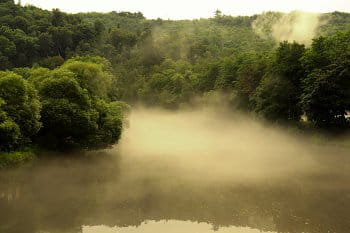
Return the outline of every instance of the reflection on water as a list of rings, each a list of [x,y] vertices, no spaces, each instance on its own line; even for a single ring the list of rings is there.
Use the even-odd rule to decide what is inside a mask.
[[[187,115],[157,117],[152,114],[141,114],[139,118],[134,116],[130,119],[132,127],[126,132],[118,149],[87,157],[70,156],[57,158],[53,156],[42,160],[33,167],[0,171],[0,233],[81,233],[138,232],[142,233],[175,232],[234,232],[251,233],[255,232],[312,233],[350,233],[350,160],[348,150],[324,146],[320,149],[304,140],[299,141],[276,131],[246,123],[230,123],[237,126],[232,128],[224,127],[225,121],[221,118],[222,126],[201,118],[202,114],[197,114],[194,121]],[[192,134],[196,137],[184,137]],[[134,122],[143,122],[141,125]]]
[[[158,221],[160,222],[152,221],[147,221],[143,223],[138,227],[133,226],[125,227],[118,227],[96,226],[93,227],[89,226],[83,226],[83,233],[136,233],[140,232],[147,233],[163,232],[172,233],[197,233],[233,233],[263,233],[263,231],[246,227],[238,227],[232,226],[228,227],[224,227],[217,229],[213,228],[210,224],[205,223],[201,223],[186,221],[182,221],[171,220],[167,221]]]
[[[327,232],[348,233],[350,228],[350,188],[349,177],[330,173],[309,177],[295,178],[291,177],[280,183],[266,181],[261,184],[240,184],[227,182],[214,184],[194,183],[190,180],[178,179],[168,173],[169,167],[151,164],[147,164],[143,161],[134,161],[135,169],[146,172],[144,177],[130,167],[128,172],[121,168],[126,161],[103,157],[101,160],[84,161],[64,159],[44,162],[36,167],[14,171],[2,172],[0,184],[0,233],[31,233],[48,232],[52,233],[105,232],[170,232],[175,223],[179,228],[178,232],[211,232],[210,228],[222,232],[242,232],[246,233],[264,231],[297,233],[297,232],[320,233]],[[90,228],[81,226],[99,226],[103,225],[116,228]],[[157,175],[147,174],[147,169],[157,169]],[[166,224],[161,220],[178,220]],[[169,230],[164,230],[169,224]],[[157,231],[160,227],[164,231]]]

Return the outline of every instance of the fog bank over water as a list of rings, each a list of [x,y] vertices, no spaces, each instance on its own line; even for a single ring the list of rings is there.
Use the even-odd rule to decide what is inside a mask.
[[[140,167],[135,169],[136,173],[140,172],[144,175],[158,176],[165,171],[168,176],[173,176],[179,179],[212,182],[258,182],[266,180],[277,180],[298,176],[311,175],[319,172],[326,167],[320,166],[319,161],[337,153],[340,159],[347,153],[342,149],[325,145],[321,146],[313,143],[311,139],[305,136],[293,134],[286,129],[270,126],[248,116],[243,115],[213,108],[206,108],[174,112],[157,109],[151,109],[140,108],[133,111],[130,117],[130,128],[126,129],[116,150],[118,151],[126,163],[130,160],[130,165],[135,166],[135,161],[141,161]],[[155,166],[151,170],[147,166]],[[143,161],[148,165],[144,167]],[[124,163],[123,168],[128,169]]]

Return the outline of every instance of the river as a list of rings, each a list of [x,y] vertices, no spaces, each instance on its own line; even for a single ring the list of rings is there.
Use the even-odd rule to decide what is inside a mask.
[[[85,156],[70,154],[45,156],[33,165],[0,171],[0,233],[162,233],[166,232],[201,233],[217,232],[222,233],[256,233],[262,232],[307,233],[350,233],[350,154],[348,149],[330,142],[316,143],[313,138],[264,124],[255,119],[205,110],[191,111],[174,113],[158,110],[140,110],[130,115],[130,127],[126,129],[119,144],[108,150],[101,152],[92,152]]]

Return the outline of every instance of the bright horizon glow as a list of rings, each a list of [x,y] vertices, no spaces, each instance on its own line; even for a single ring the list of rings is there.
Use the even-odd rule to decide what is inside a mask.
[[[275,11],[288,12],[296,10],[311,12],[320,12],[318,13],[338,11],[350,12],[350,0],[217,0],[213,1],[203,0],[178,0],[174,1],[168,0],[83,0],[22,0],[22,5],[29,4],[34,5],[41,8],[50,10],[53,8],[58,8],[63,11],[71,13],[86,12],[104,12],[117,11],[142,12],[146,18],[155,19],[155,18],[170,19],[183,19],[208,18],[213,16],[216,9],[220,9],[224,14],[231,15],[249,15],[258,14],[267,11]]]

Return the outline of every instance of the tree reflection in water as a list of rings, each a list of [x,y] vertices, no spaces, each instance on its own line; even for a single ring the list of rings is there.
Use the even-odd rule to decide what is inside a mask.
[[[1,172],[0,181],[0,232],[13,233],[36,233],[40,232],[61,233],[94,232],[89,228],[83,226],[99,226],[103,225],[125,230],[135,226],[138,232],[142,232],[147,221],[153,225],[157,222],[166,227],[164,220],[172,220],[168,224],[179,224],[179,232],[185,232],[193,227],[209,229],[207,223],[213,230],[237,232],[240,228],[244,233],[257,232],[252,230],[295,233],[299,232],[316,233],[330,232],[339,233],[348,233],[350,228],[350,192],[349,173],[335,173],[330,170],[310,176],[294,177],[279,181],[267,180],[254,183],[231,183],[227,181],[223,183],[195,183],[190,180],[184,180],[167,174],[167,166],[163,167],[162,176],[128,176],[128,171],[123,169],[125,162],[122,157],[105,155],[99,157],[55,159],[48,159],[31,168],[13,169]],[[148,165],[142,164],[145,170]],[[335,164],[329,164],[335,168]]]

